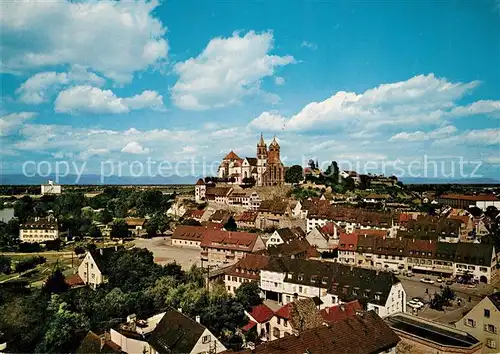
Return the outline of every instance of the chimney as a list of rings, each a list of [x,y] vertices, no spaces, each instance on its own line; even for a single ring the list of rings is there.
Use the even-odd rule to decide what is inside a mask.
[[[195,319],[197,323],[201,323],[200,317],[198,314],[195,318]]]
[[[325,310],[328,315],[330,311],[330,308],[328,307],[326,307]]]
[[[182,309],[180,306],[178,309],[178,312],[182,313]]]
[[[346,308],[344,304],[342,304],[341,303],[340,308],[342,311],[346,311]]]
[[[115,251],[118,251],[118,247],[119,246],[115,245]]]
[[[103,256],[103,248],[100,248],[99,251],[101,256]]]

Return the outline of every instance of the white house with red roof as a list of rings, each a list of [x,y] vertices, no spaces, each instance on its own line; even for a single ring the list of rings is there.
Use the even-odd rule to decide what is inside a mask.
[[[264,341],[268,340],[271,327],[269,321],[274,317],[274,311],[263,303],[252,308],[250,312],[245,311],[246,315],[249,319],[248,323],[242,328],[243,333],[247,333],[251,330],[255,330],[261,340]]]

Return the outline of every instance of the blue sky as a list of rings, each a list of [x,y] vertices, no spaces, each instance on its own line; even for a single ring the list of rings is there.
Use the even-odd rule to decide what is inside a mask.
[[[176,162],[190,159],[216,161],[232,149],[242,156],[252,156],[261,131],[269,142],[275,133],[282,147],[285,164],[300,163],[311,157],[324,161],[339,160],[347,167],[352,163],[401,161],[405,169],[413,161],[422,161],[424,156],[450,165],[459,159],[482,162],[478,174],[496,179],[500,174],[500,4],[492,1],[403,2],[293,1],[223,1],[175,0],[160,2],[128,1],[50,2],[40,1],[3,4],[0,75],[2,84],[0,116],[2,173],[20,173],[26,161],[55,163],[59,160],[84,164],[86,173],[98,173],[103,161],[124,162],[154,160]]]

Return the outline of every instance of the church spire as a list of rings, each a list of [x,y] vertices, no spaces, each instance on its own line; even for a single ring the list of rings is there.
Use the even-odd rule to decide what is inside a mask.
[[[263,135],[261,132],[260,140],[258,145],[261,146],[265,146],[265,142],[263,136]]]

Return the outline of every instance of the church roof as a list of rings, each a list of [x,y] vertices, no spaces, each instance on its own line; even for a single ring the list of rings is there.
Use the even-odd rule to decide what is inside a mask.
[[[260,140],[258,144],[258,146],[266,146],[262,133],[260,139]]]
[[[200,180],[199,178],[196,184],[197,185],[205,185],[204,181],[200,178]]]
[[[253,157],[246,157],[246,159],[248,162],[250,166],[257,166],[257,158]]]
[[[226,156],[224,159],[225,160],[241,160],[241,159],[235,152],[231,150]]]
[[[276,137],[274,136],[273,140],[270,145],[271,146],[278,146],[279,148],[279,145],[277,141],[276,142]]]

